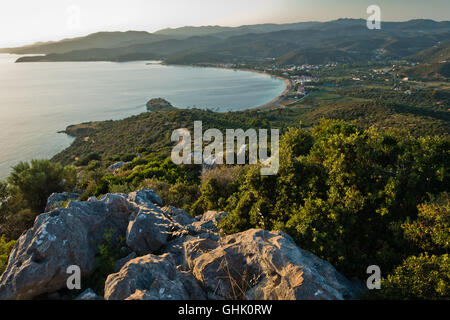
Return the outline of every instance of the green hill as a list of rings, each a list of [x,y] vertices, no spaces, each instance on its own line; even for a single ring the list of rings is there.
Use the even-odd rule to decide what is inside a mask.
[[[318,64],[330,62],[360,62],[376,60],[402,59],[409,57],[416,60],[431,55],[425,50],[432,50],[433,56],[440,59],[447,56],[448,49],[438,49],[450,40],[450,24],[446,22],[437,22],[429,20],[416,20],[405,22],[385,22],[381,30],[368,30],[364,19],[340,19],[328,22],[310,22],[278,25],[272,24],[245,26],[234,28],[216,26],[198,27],[189,27],[162,30],[153,34],[131,31],[123,33],[117,32],[106,33],[102,32],[79,38],[69,39],[54,43],[40,44],[8,50],[14,53],[43,53],[48,55],[44,57],[27,57],[17,62],[46,61],[91,61],[104,60],[113,61],[163,59],[170,63],[178,63],[183,64],[239,61],[244,62],[274,58],[280,63],[311,63]]]

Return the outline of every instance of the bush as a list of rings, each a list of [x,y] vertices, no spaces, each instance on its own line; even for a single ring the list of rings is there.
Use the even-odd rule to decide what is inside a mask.
[[[97,153],[89,153],[74,163],[77,166],[84,166],[88,164],[92,161],[101,161],[101,156]]]
[[[450,262],[448,254],[438,256],[425,254],[418,256],[412,256],[406,259],[401,266],[397,267],[393,273],[381,281],[381,290],[374,290],[366,293],[362,298],[375,299],[404,300],[421,299],[431,300],[450,299]]]
[[[418,208],[419,210],[418,219],[412,222],[410,218],[408,218],[406,223],[402,226],[404,231],[405,237],[413,242],[419,250],[431,252],[436,254],[440,254],[448,252],[450,245],[450,201],[448,193],[444,193],[436,198],[433,197],[431,201],[420,205]]]
[[[219,166],[212,170],[204,171],[201,177],[201,186],[200,191],[201,195],[194,204],[191,209],[191,214],[195,216],[203,213],[209,210],[224,210],[226,206],[227,200],[230,196],[237,192],[244,179],[246,174],[249,169],[249,166]]]
[[[402,225],[408,217],[413,222],[418,216],[417,206],[428,198],[430,194],[438,194],[448,189],[449,181],[449,139],[441,137],[424,137],[416,138],[406,133],[391,131],[382,132],[372,128],[364,131],[360,130],[353,124],[340,121],[325,120],[310,132],[300,129],[289,129],[280,141],[280,168],[277,176],[261,176],[256,168],[249,171],[236,193],[226,200],[228,215],[219,225],[225,233],[233,233],[253,227],[263,227],[270,230],[280,230],[289,233],[301,247],[332,263],[339,271],[350,277],[365,277],[365,269],[374,262],[387,272],[391,271],[409,256],[420,252],[404,235]],[[205,208],[219,207],[220,191],[216,180],[202,188],[201,204]],[[444,230],[446,225],[442,223],[435,229]],[[438,237],[440,242],[445,241],[442,231]]]
[[[0,276],[5,270],[7,265],[10,252],[11,252],[15,245],[16,241],[12,240],[11,241],[7,241],[4,235],[0,237]]]
[[[132,252],[126,245],[124,237],[119,237],[113,234],[113,230],[109,228],[103,235],[102,242],[97,244],[99,252],[96,256],[94,273],[89,276],[81,291],[90,288],[96,293],[100,295],[104,295],[104,285],[109,274],[114,272],[116,261],[125,257]],[[81,293],[77,292],[74,295]]]
[[[48,198],[52,193],[57,192],[72,191],[76,184],[76,168],[69,166],[64,167],[59,164],[51,162],[47,160],[32,160],[30,164],[25,162],[20,163],[14,167],[12,172],[8,178],[8,182],[15,192],[20,193],[22,199],[26,202],[28,207],[33,211],[37,213],[43,212]]]
[[[138,189],[145,188],[149,188],[154,190],[161,198],[165,204],[174,206],[189,211],[190,206],[196,201],[200,194],[198,186],[187,183],[179,182],[172,185],[165,182],[154,179],[148,179],[143,181],[140,185]]]

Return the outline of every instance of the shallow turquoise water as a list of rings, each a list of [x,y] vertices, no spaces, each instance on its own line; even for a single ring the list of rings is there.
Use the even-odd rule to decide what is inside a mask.
[[[175,106],[181,108],[195,107],[223,111],[241,110],[257,106],[268,102],[282,93],[286,85],[280,80],[263,74],[212,68],[201,68],[178,66],[166,66],[141,62],[118,63],[102,62],[15,63],[16,56],[0,54],[0,179],[4,178],[10,173],[10,168],[22,160],[28,160],[36,158],[49,158],[71,144],[72,138],[56,132],[63,130],[69,125],[89,121],[120,119],[146,111],[145,104],[150,98],[161,97],[167,99]]]

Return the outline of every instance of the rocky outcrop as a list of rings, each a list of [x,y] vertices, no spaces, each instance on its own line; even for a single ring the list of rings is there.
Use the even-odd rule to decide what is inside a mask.
[[[53,210],[59,208],[63,207],[67,205],[69,201],[73,200],[77,200],[81,194],[75,193],[63,192],[65,193],[54,193],[48,198],[46,207],[44,211],[44,212],[48,212]]]
[[[104,298],[103,297],[96,294],[91,288],[87,289],[82,293],[78,296],[77,297],[75,300],[104,300]]]
[[[348,299],[354,297],[355,291],[351,282],[336,271],[334,267],[311,253],[297,247],[291,237],[281,232],[270,232],[258,229],[254,229],[225,237],[217,242],[206,239],[190,241],[184,244],[186,257],[189,268],[197,279],[210,292],[228,299],[259,299],[304,300],[327,299]]]
[[[179,271],[170,258],[170,254],[164,254],[160,256],[150,254],[145,256],[134,259],[127,263],[118,273],[108,276],[105,286],[105,299],[110,300],[177,300],[204,299],[204,294],[198,283],[193,279],[187,280],[192,276],[190,273]]]
[[[107,168],[108,170],[114,173],[118,172],[121,168],[128,164],[129,162],[128,162],[121,161],[117,162],[111,165]]]
[[[66,281],[68,277],[67,268],[72,265],[78,265],[83,276],[88,276],[95,268],[95,257],[98,251],[98,244],[102,242],[103,235],[108,232],[118,236],[124,234],[128,225],[128,218],[134,208],[124,196],[110,194],[95,202],[83,202],[71,201],[65,209],[58,209],[39,215],[36,219],[33,227],[20,237],[10,256],[8,265],[0,280],[0,299],[28,299],[33,298],[41,294],[56,291],[66,286]]]
[[[193,218],[183,210],[169,206],[163,208],[163,200],[149,188],[128,194],[108,194],[99,199],[94,197],[85,202],[70,201],[65,208],[54,209],[37,217],[34,226],[20,237],[11,255],[6,270],[0,279],[0,299],[30,299],[47,294],[58,296],[54,293],[66,288],[66,282],[69,276],[66,272],[69,266],[76,265],[80,267],[83,282],[96,270],[96,259],[105,234],[112,235],[113,247],[121,248],[122,258],[116,261],[113,273],[107,276],[104,298],[109,300],[126,299],[130,300],[177,299],[348,299],[355,297],[356,290],[353,284],[335,270],[333,266],[310,253],[297,247],[291,237],[281,232],[271,232],[255,229],[224,237],[219,235],[218,224],[227,214],[223,212],[210,211],[199,217]],[[76,298],[81,300],[100,299],[92,290],[88,290]],[[52,199],[61,199],[66,196],[54,194]]]
[[[128,246],[139,255],[144,255],[158,250],[165,244],[166,244],[170,234],[171,228],[171,221],[165,217],[160,209],[151,209],[141,208],[134,219],[129,223],[126,236],[126,242]]]
[[[171,103],[164,99],[160,98],[156,98],[149,100],[146,105],[148,111],[152,112],[157,111],[170,110],[175,109],[172,105]]]

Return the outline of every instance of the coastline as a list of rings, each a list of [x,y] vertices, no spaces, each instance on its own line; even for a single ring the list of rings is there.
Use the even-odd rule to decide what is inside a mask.
[[[281,76],[271,74],[260,70],[251,69],[227,68],[223,68],[237,71],[241,71],[252,72],[267,75],[271,77],[273,77],[283,81],[284,82],[286,87],[284,91],[278,96],[267,103],[246,109],[247,110],[262,110],[270,108],[277,105],[286,99],[287,94],[292,90],[292,84],[291,80],[288,79]]]
[[[216,66],[188,65],[186,64],[185,66],[205,68],[214,68],[230,70],[237,71],[250,72],[262,74],[281,80],[285,83],[286,88],[281,94],[270,101],[266,103],[245,109],[246,110],[254,111],[259,110],[259,111],[267,109],[277,105],[286,99],[287,94],[292,90],[293,86],[291,80],[281,76],[275,75],[259,70],[252,69],[246,68],[236,68],[220,66]],[[183,66],[182,64],[166,64],[162,61],[161,64],[169,66]]]

